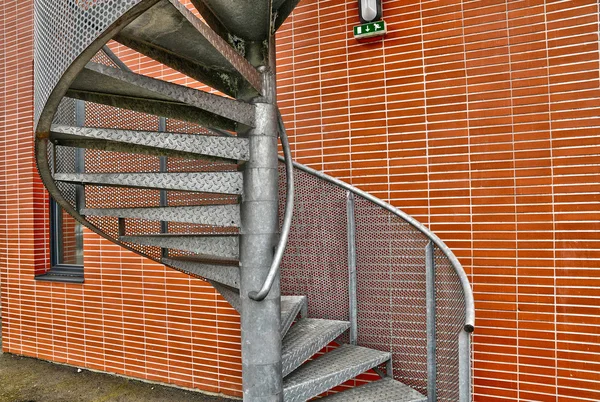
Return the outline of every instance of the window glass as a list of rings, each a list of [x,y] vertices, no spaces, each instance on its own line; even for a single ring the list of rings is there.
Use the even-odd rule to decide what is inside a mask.
[[[51,236],[52,234],[53,252],[52,259],[53,265],[83,265],[83,225],[77,221],[70,215],[66,212],[52,200],[52,212],[51,219],[52,225]]]

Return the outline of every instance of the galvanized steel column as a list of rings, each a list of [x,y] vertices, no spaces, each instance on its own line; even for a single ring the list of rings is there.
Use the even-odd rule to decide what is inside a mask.
[[[250,160],[244,164],[244,192],[241,207],[241,239],[240,246],[241,280],[240,294],[241,298],[242,360],[244,401],[283,401],[280,326],[280,294],[279,275],[275,280],[272,289],[263,301],[253,301],[248,297],[248,293],[260,289],[270,268],[278,238],[278,168],[277,145],[277,110],[275,104],[275,76],[269,71],[263,68],[265,96],[255,100],[256,112],[256,127],[247,133],[250,147]]]

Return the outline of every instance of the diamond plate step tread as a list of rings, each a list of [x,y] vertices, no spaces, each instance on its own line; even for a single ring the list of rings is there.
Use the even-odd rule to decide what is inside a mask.
[[[283,339],[282,344],[282,368],[283,376],[285,377],[320,350],[334,340],[351,326],[349,322],[341,321],[307,318],[303,318],[294,325]]]
[[[116,38],[119,42],[168,65],[204,83],[233,96],[237,92],[238,78],[245,78],[260,94],[262,87],[260,76],[254,67],[232,48],[229,44],[184,6],[176,0],[161,0],[122,30]]]
[[[173,156],[193,156],[201,159],[205,156],[221,158],[228,160],[240,160],[247,161],[249,157],[249,140],[245,138],[161,132],[140,131],[85,127],[78,127],[59,125],[53,125],[51,129],[51,138],[59,144],[63,141],[69,141],[68,146],[75,146],[79,143],[82,148],[92,140],[97,140],[115,144],[110,150],[119,150],[123,152],[135,153],[138,148],[142,150],[152,149],[156,155]]]
[[[316,359],[306,363],[284,379],[284,402],[302,402],[318,395],[385,362],[391,358],[391,353],[350,345],[343,345],[338,348]]]
[[[159,235],[148,235],[120,236],[119,240],[123,242],[149,246],[154,246],[169,249],[173,249],[192,252],[202,255],[209,256],[232,259],[238,259],[239,255],[239,240],[238,236],[224,235],[204,235],[188,234],[184,235],[174,234],[163,234]]]
[[[281,332],[283,337],[287,331],[285,322],[290,321],[290,325],[296,315],[306,307],[306,296],[281,296]],[[241,302],[239,294],[239,286],[232,286],[230,285],[226,286],[221,282],[207,278],[206,278],[221,294],[232,306],[237,312],[241,314]],[[172,259],[179,261],[186,261],[186,259]]]
[[[54,180],[58,181],[89,185],[129,187],[169,190],[201,192],[225,194],[241,194],[243,190],[242,172],[215,172],[213,173],[104,173],[76,174],[58,173],[54,174]]]
[[[291,326],[294,321],[300,312],[302,317],[306,316],[307,302],[306,296],[281,296],[281,326],[280,331],[282,340],[284,338]]]
[[[158,221],[190,223],[224,227],[230,227],[239,228],[240,224],[240,208],[238,204],[232,204],[228,205],[213,205],[191,206],[163,207],[135,208],[121,208],[81,209],[80,214],[84,216],[107,216],[123,218],[131,218]]]
[[[235,122],[254,127],[254,105],[180,85],[156,79],[96,63],[89,62],[86,66],[78,75],[67,92],[67,96],[90,101],[156,114],[157,110],[148,109],[148,103],[157,102],[161,104],[162,115],[166,117],[181,118],[181,115],[173,115],[169,113],[171,106],[188,106],[204,113],[197,116],[208,127],[222,128],[228,130],[235,130]],[[114,104],[121,98],[127,98],[129,103]]]
[[[380,380],[372,382],[368,384],[343,391],[321,399],[322,401],[333,402],[426,402],[427,398],[416,390],[391,378],[385,378]]]
[[[218,265],[195,262],[188,260],[173,258],[163,258],[162,263],[166,265],[188,274],[193,274],[230,287],[238,289],[239,287],[240,276],[239,267],[237,266]]]

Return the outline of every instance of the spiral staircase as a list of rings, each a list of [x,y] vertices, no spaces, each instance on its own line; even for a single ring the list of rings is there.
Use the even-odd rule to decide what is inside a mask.
[[[58,205],[92,230],[126,248],[192,276],[208,280],[241,315],[244,401],[307,401],[373,368],[382,379],[324,397],[329,401],[470,401],[469,333],[474,329],[472,298],[465,274],[454,256],[436,236],[404,213],[353,187],[291,161],[284,125],[276,106],[274,35],[299,0],[192,0],[194,10],[175,0],[98,0],[88,2],[36,0],[36,86],[35,90],[36,158],[41,178]],[[300,232],[306,210],[294,204],[294,190],[306,207],[306,197],[315,195],[310,183],[351,200],[359,196],[365,210],[376,207],[385,212],[388,224],[394,219],[426,246],[400,250],[423,250],[418,279],[430,274],[419,294],[420,328],[428,327],[424,336],[392,341],[408,348],[417,341],[424,364],[412,376],[408,357],[405,370],[397,349],[363,346],[356,325],[362,311],[356,304],[356,288],[349,312],[342,319],[310,318],[312,298],[321,298],[321,290],[307,284],[306,293],[281,295],[280,288],[291,290],[300,279],[291,270],[300,262],[292,260],[302,253],[300,244],[316,232]],[[106,48],[107,41],[114,40],[217,91],[210,92],[133,73]],[[461,306],[452,310],[452,329],[445,353],[436,334],[436,299],[439,306],[449,300]],[[452,297],[442,297],[442,287],[435,288],[435,265],[448,265],[445,283],[452,283]],[[315,359],[315,354],[337,339],[342,345]],[[349,252],[356,249],[353,227],[347,230]],[[83,118],[73,118],[83,102],[88,106]],[[277,140],[280,135],[285,158],[278,160]],[[453,356],[444,366],[441,353]],[[356,255],[350,261],[356,277]],[[284,254],[289,239],[292,251]]]

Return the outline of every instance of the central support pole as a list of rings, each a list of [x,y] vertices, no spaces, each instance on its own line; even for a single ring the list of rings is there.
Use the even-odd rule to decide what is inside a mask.
[[[275,103],[275,77],[269,68],[260,68],[263,75],[264,97],[255,98],[256,114],[256,127],[246,133],[250,146],[250,160],[244,164],[244,192],[241,208],[241,233],[240,252],[241,274],[240,294],[241,300],[242,360],[244,401],[261,402],[279,402],[283,400],[280,325],[280,285],[277,277],[269,294],[264,300],[259,302],[251,300],[248,296],[249,292],[259,290],[263,284],[271,265],[278,238],[278,200],[277,111]]]

